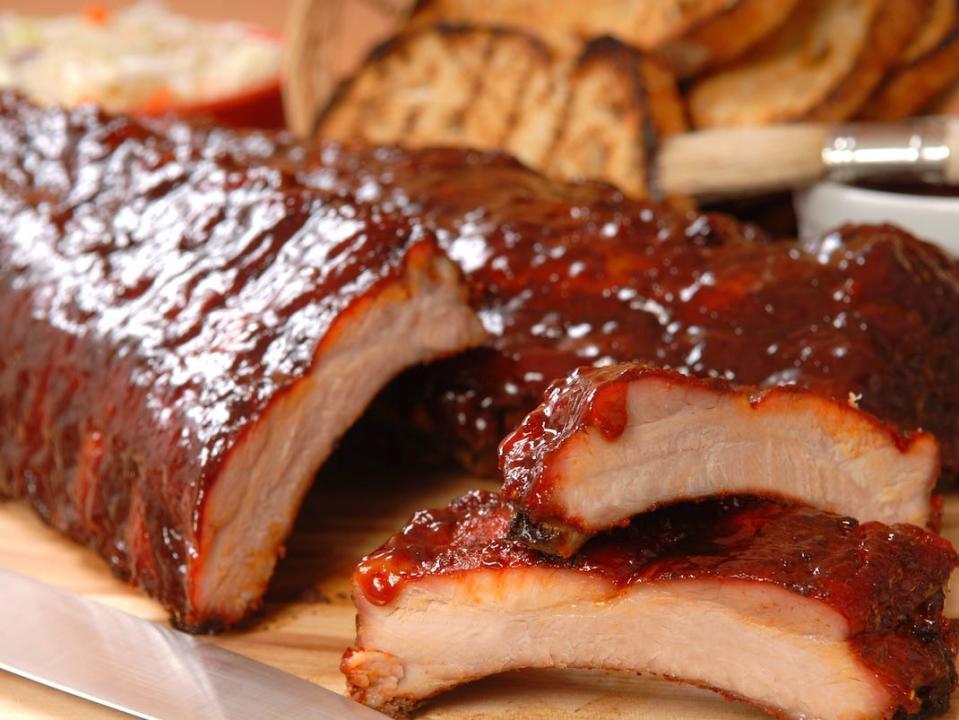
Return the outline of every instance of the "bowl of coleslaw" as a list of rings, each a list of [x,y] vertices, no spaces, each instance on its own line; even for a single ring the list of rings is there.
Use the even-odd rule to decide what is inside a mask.
[[[0,86],[13,87],[40,104],[74,106],[87,103],[97,104],[108,112],[150,115],[172,114],[204,118],[232,126],[277,127],[283,124],[280,78],[282,44],[279,36],[266,30],[240,23],[203,21],[176,14],[157,2],[142,2],[112,13],[100,4],[89,4],[81,14],[47,17],[0,12]]]

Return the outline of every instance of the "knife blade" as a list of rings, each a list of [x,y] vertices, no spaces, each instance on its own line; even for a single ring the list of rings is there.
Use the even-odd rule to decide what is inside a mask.
[[[220,647],[207,640],[176,631],[13,572],[0,567],[0,599],[4,611],[0,616],[0,669],[147,720],[183,720],[189,718],[223,720],[384,720],[384,715],[319,686]]]

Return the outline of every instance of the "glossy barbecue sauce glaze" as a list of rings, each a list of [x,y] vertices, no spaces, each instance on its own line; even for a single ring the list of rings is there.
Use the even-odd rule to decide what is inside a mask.
[[[795,384],[843,400],[856,393],[863,408],[905,430],[922,427],[939,437],[946,471],[959,468],[959,292],[956,266],[935,248],[889,226],[846,228],[815,242],[774,241],[755,227],[721,215],[688,213],[626,198],[612,187],[594,183],[570,184],[548,180],[502,154],[443,149],[412,151],[384,148],[295,145],[288,135],[201,130],[178,124],[153,128],[181,147],[239,165],[269,165],[304,185],[356,205],[369,205],[373,216],[407,224],[414,232],[435,231],[441,245],[467,274],[474,304],[490,336],[487,346],[413,372],[396,384],[383,406],[400,407],[399,417],[414,416],[428,433],[431,447],[451,445],[464,463],[491,474],[496,468],[496,446],[540,401],[549,383],[579,367],[636,361],[753,386]]]
[[[186,126],[164,126],[162,135],[131,119],[105,117],[89,108],[70,111],[37,109],[9,93],[0,95],[0,349],[0,494],[26,496],[49,523],[96,548],[118,573],[158,596],[184,626],[205,622],[192,614],[191,583],[202,562],[200,530],[205,499],[229,453],[281,394],[309,371],[325,337],[355,304],[404,271],[407,263],[441,255],[434,241],[402,215],[386,213],[346,195],[303,186],[285,169],[256,158],[277,150],[267,134],[239,138],[216,131],[196,132]]]
[[[779,386],[762,389],[735,386],[724,380],[693,378],[672,370],[628,363],[598,368],[580,368],[567,377],[553,383],[547,391],[542,403],[526,417],[520,425],[501,442],[499,450],[499,468],[504,481],[502,492],[504,498],[518,504],[535,523],[548,518],[576,524],[552,499],[556,479],[553,461],[575,435],[595,429],[608,441],[616,441],[625,430],[628,422],[627,392],[634,383],[652,381],[680,389],[706,390],[710,393],[739,396],[754,409],[761,409],[765,402],[782,394],[793,395],[808,394],[806,390],[793,386]],[[849,400],[835,401],[834,407],[841,412],[856,415],[856,421],[864,419],[885,433],[901,452],[907,452],[920,433],[899,431],[892,425],[849,405]]]
[[[947,540],[913,526],[885,526],[877,523],[859,524],[855,520],[806,508],[791,507],[760,499],[733,498],[675,505],[637,517],[629,527],[595,537],[568,561],[540,554],[508,536],[515,510],[493,493],[473,492],[456,500],[444,509],[418,512],[404,529],[359,564],[353,579],[369,602],[388,606],[408,583],[473,571],[536,567],[599,575],[617,587],[626,588],[637,583],[707,579],[770,583],[826,604],[848,620],[850,643],[889,690],[895,704],[909,713],[934,710],[946,703],[955,681],[955,637],[948,621],[942,617],[943,587],[959,559]]]
[[[889,226],[846,228],[815,242],[774,241],[756,228],[723,216],[686,213],[625,198],[610,187],[596,184],[569,185],[550,181],[499,155],[451,150],[339,150],[329,146],[313,160],[308,182],[348,190],[437,230],[440,241],[471,281],[473,301],[490,335],[488,346],[410,375],[404,390],[409,404],[425,403],[432,438],[449,434],[466,463],[492,473],[497,443],[539,403],[548,385],[578,367],[633,361],[674,368],[693,375],[758,386],[794,383],[845,401],[850,392],[861,395],[861,407],[905,429],[924,428],[940,438],[947,469],[959,469],[959,296],[956,268],[939,250]]]
[[[97,548],[121,575],[133,578],[174,608],[186,608],[187,567],[197,559],[195,531],[209,484],[237,436],[291,380],[302,375],[332,320],[403,263],[408,247],[433,231],[471,279],[473,301],[492,337],[487,348],[433,366],[413,381],[417,403],[426,395],[437,446],[450,426],[465,455],[491,460],[501,436],[538,403],[545,385],[580,365],[635,358],[753,384],[795,381],[844,398],[850,390],[863,393],[863,406],[906,428],[924,426],[942,438],[946,465],[959,466],[959,362],[955,269],[936,251],[891,228],[846,231],[813,246],[776,242],[727,218],[683,213],[625,199],[611,187],[551,182],[501,155],[447,150],[426,151],[296,146],[287,135],[245,134],[107,118],[89,110],[37,110],[8,94],[0,99],[0,155],[3,159],[0,262],[0,311],[12,320],[0,344],[1,493],[26,496],[50,522]]]

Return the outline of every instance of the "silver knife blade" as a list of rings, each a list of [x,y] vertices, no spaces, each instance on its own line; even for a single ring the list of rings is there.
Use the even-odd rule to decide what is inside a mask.
[[[190,718],[229,720],[384,720],[386,716],[312,683],[224,649],[203,638],[194,637],[148,621],[13,572],[0,567],[0,669],[147,720],[186,720]]]

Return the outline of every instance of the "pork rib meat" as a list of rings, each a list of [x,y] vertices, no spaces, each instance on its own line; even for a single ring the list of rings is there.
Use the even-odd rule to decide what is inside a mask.
[[[594,184],[565,184],[549,180],[501,155],[446,149],[407,151],[385,148],[362,150],[325,146],[309,164],[306,182],[363,194],[431,228],[468,277],[473,303],[490,335],[485,347],[416,372],[394,388],[394,403],[417,406],[432,447],[444,435],[467,466],[495,474],[497,444],[538,404],[548,384],[584,365],[601,366],[616,362],[640,362],[752,386],[794,384],[843,401],[855,393],[864,409],[905,430],[921,428],[933,433],[941,444],[944,470],[959,472],[959,276],[954,263],[935,247],[891,226],[850,226],[813,241],[774,240],[757,228],[717,214],[688,213],[625,198],[612,187]]]
[[[319,465],[381,387],[403,368],[477,344],[484,332],[468,304],[460,274],[430,234],[397,214],[383,213],[346,195],[306,188],[284,170],[249,156],[242,163],[225,147],[203,145],[213,134],[178,143],[130,119],[105,117],[92,110],[40,110],[7,93],[0,97],[0,495],[26,498],[49,523],[99,551],[116,572],[159,598],[183,628],[214,628],[236,622],[258,605],[301,501]]]
[[[678,505],[640,516],[629,526],[594,538],[569,560],[542,555],[508,538],[514,509],[494,495],[472,492],[443,509],[418,513],[407,527],[362,562],[354,575],[354,596],[358,609],[357,641],[341,663],[354,698],[398,716],[436,693],[493,673],[528,667],[589,667],[648,673],[711,688],[754,704],[780,717],[834,719],[920,716],[945,710],[956,679],[953,629],[942,615],[943,587],[958,559],[948,542],[916,526],[869,524],[811,509],[782,506],[768,500],[733,498]]]
[[[673,371],[628,364],[599,368],[582,368],[550,388],[543,403],[500,445],[504,497],[514,502],[522,514],[517,529],[540,550],[568,556],[592,533],[627,523],[631,517],[662,505],[708,496],[740,495],[770,496],[865,520],[930,526],[936,521],[930,496],[939,475],[939,446],[928,432],[902,433],[856,407],[794,387],[737,388],[724,381],[695,379]]]

